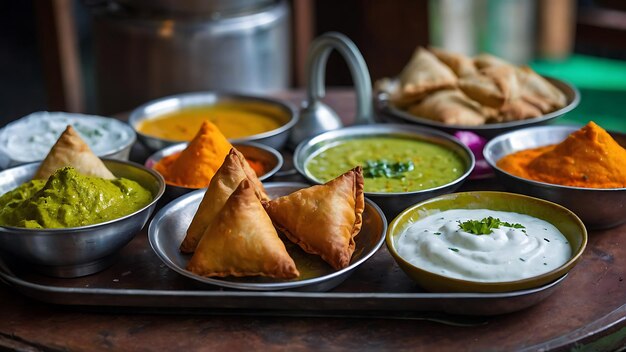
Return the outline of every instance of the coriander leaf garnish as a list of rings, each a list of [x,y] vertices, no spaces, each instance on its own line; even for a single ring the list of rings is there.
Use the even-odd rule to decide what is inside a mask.
[[[490,216],[481,220],[468,220],[463,222],[457,221],[460,227],[463,231],[477,235],[487,235],[492,233],[494,229],[500,228],[501,226],[519,229],[524,229],[525,227],[518,223],[511,223],[500,221],[502,220]]]
[[[392,163],[386,160],[368,160],[363,167],[363,176],[366,178],[377,178],[381,177],[392,178],[403,178],[405,173],[414,170],[414,165],[412,161],[400,162]]]

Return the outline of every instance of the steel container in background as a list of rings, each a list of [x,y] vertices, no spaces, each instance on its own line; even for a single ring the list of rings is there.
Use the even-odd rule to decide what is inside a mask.
[[[258,93],[285,89],[289,86],[290,66],[290,8],[285,0],[248,0],[226,1],[214,0],[196,1],[192,0],[164,1],[118,0],[94,9],[94,41],[95,53],[97,108],[100,113],[109,114],[127,111],[147,101],[164,96],[183,92],[209,90],[245,93]]]

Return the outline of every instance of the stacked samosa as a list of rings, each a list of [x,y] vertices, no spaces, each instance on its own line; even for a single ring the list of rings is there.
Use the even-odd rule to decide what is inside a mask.
[[[195,252],[187,266],[188,270],[203,276],[265,276],[282,279],[292,279],[300,275],[272,223],[284,232],[287,237],[309,253],[318,254],[333,267],[337,269],[347,266],[354,250],[354,237],[360,230],[362,221],[361,214],[364,208],[363,182],[360,168],[351,171],[324,185],[314,186],[271,201],[253,172],[241,154],[233,148],[212,180],[190,225],[186,236],[181,245],[181,252]]]

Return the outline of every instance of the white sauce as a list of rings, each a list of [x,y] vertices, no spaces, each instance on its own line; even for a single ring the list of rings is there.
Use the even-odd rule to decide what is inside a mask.
[[[483,282],[499,282],[512,281],[539,275],[559,267],[571,258],[571,247],[567,240],[559,230],[548,222],[523,214],[479,209],[475,210],[458,209],[435,213],[408,225],[400,235],[396,245],[397,252],[405,260],[422,269],[448,277]],[[519,229],[501,226],[488,235],[477,235],[463,231],[457,221],[480,220],[490,216],[512,224],[517,223],[523,225],[525,229]]]
[[[37,112],[10,123],[0,131],[0,148],[4,161],[11,160],[16,164],[43,160],[58,138],[68,125],[72,125],[96,155],[103,156],[119,150],[130,143],[135,137],[135,133],[130,126],[120,121],[110,118],[87,115],[59,112]]]

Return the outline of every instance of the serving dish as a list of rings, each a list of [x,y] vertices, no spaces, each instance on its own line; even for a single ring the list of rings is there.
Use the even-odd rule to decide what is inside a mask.
[[[578,215],[588,227],[597,229],[614,227],[626,222],[626,217],[624,211],[626,207],[626,188],[617,188],[605,189],[574,187],[551,184],[527,179],[510,174],[497,166],[498,160],[507,155],[518,151],[547,145],[560,143],[570,134],[580,128],[580,126],[555,125],[534,127],[511,132],[497,137],[488,142],[483,151],[485,159],[494,170],[497,177],[508,190],[548,200],[562,205],[568,208]],[[618,133],[610,133],[621,146],[626,146],[626,135]]]
[[[266,171],[261,175],[257,175],[260,181],[265,181],[271,177],[279,171],[283,165],[284,160],[280,152],[271,147],[260,143],[250,142],[244,143],[236,143],[232,145],[248,159],[259,162],[263,164]],[[145,166],[152,169],[154,165],[164,157],[180,152],[186,148],[187,143],[180,143],[165,148],[149,156],[145,162]],[[164,196],[164,200],[171,200],[198,188],[193,188],[171,185],[166,182],[166,188]]]
[[[372,202],[366,199],[366,205],[363,215],[363,225],[361,230],[355,238],[356,248],[349,266],[340,270],[334,270],[318,257],[306,254],[294,244],[284,241],[288,251],[302,275],[298,278],[293,280],[278,280],[258,277],[242,278],[210,278],[197,275],[185,269],[187,263],[192,256],[183,254],[179,250],[180,244],[204,194],[204,190],[199,190],[179,198],[169,204],[158,212],[151,222],[148,231],[148,237],[153,250],[166,265],[176,272],[199,282],[225,287],[247,290],[261,290],[265,291],[290,289],[312,291],[326,291],[336,286],[346,279],[350,274],[369,258],[382,246],[387,223],[380,209]],[[302,188],[309,187],[305,183],[268,183],[264,185],[270,198],[286,195]]]
[[[72,125],[98,157],[122,160],[128,160],[131,148],[137,138],[134,130],[126,123],[116,119],[100,116],[73,113],[40,111],[31,114],[10,123],[0,130],[0,170],[15,166],[43,160],[58,138],[68,125]]]
[[[87,275],[100,271],[113,263],[115,256],[146,224],[165,188],[164,180],[157,172],[134,163],[109,159],[104,159],[105,165],[114,175],[134,180],[151,192],[154,199],[143,208],[126,216],[106,222],[85,226],[54,229],[33,229],[5,226],[0,226],[0,251],[3,257],[14,257],[37,271],[53,276],[62,277],[74,277]],[[0,172],[0,194],[3,194],[30,180],[38,168],[39,162],[19,166]]]
[[[485,124],[477,126],[451,125],[413,115],[393,105],[389,98],[389,94],[383,91],[376,92],[374,98],[374,104],[377,111],[381,113],[384,118],[391,122],[405,122],[438,129],[451,133],[462,130],[472,132],[487,138],[492,138],[503,133],[513,130],[521,128],[544,124],[557,118],[569,112],[578,106],[580,99],[580,94],[577,88],[568,82],[550,77],[542,76],[565,94],[566,98],[566,105],[562,108],[535,118],[506,122]]]
[[[465,164],[465,169],[461,176],[446,184],[429,189],[405,192],[365,192],[365,196],[379,205],[389,220],[407,207],[423,200],[442,194],[452,192],[462,185],[466,178],[470,175],[475,164],[475,158],[471,151],[463,144],[448,134],[433,129],[416,126],[395,124],[372,124],[368,125],[355,126],[329,131],[301,142],[297,147],[294,153],[294,165],[297,171],[311,183],[321,183],[307,172],[306,165],[309,159],[326,148],[340,142],[366,137],[389,137],[430,142],[444,147],[455,152]]]
[[[171,145],[183,142],[179,140],[169,140],[145,134],[137,130],[138,126],[145,120],[158,118],[165,114],[175,112],[185,108],[194,107],[210,106],[220,103],[247,104],[251,105],[276,119],[281,126],[273,130],[241,138],[228,139],[231,143],[250,142],[256,142],[268,145],[276,149],[280,149],[286,144],[291,128],[296,124],[298,117],[291,105],[276,99],[251,96],[207,91],[175,95],[153,100],[138,107],[132,111],[129,117],[129,123],[136,131],[139,139],[145,146],[153,151],[157,151]]]
[[[503,292],[521,290],[539,287],[567,274],[576,264],[582,255],[587,243],[587,230],[579,218],[569,210],[559,205],[540,199],[512,193],[483,191],[447,194],[433,198],[408,208],[400,214],[391,222],[386,235],[386,242],[388,250],[405,273],[423,287],[430,291],[441,292]],[[398,241],[403,230],[410,224],[429,215],[452,209],[486,209],[523,214],[544,220],[555,226],[565,237],[568,241],[571,249],[571,258],[557,268],[539,275],[520,280],[485,282],[448,277],[425,269],[412,264],[398,253]]]

